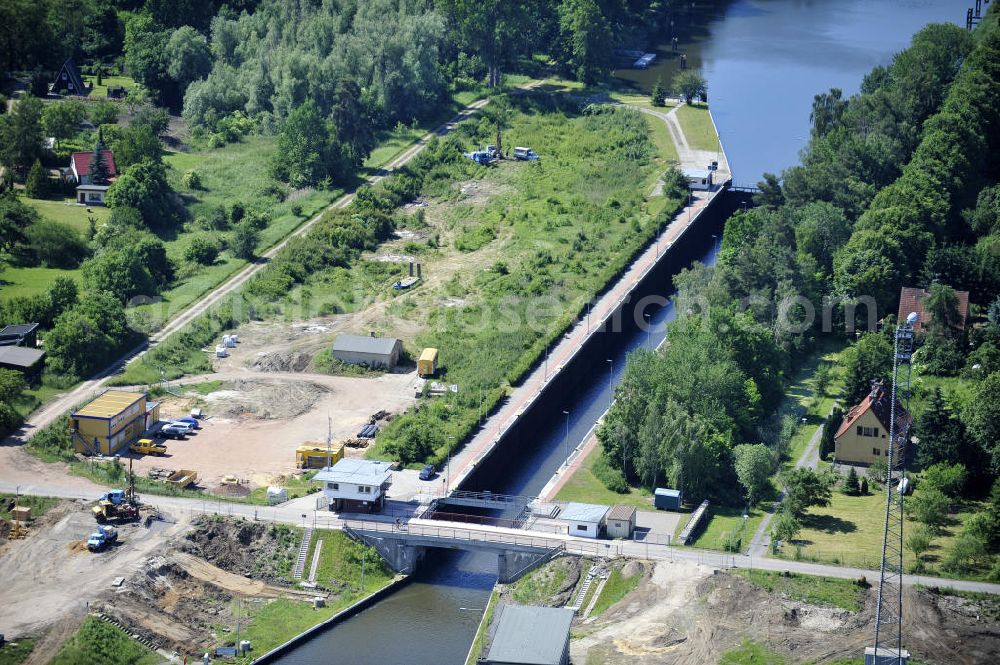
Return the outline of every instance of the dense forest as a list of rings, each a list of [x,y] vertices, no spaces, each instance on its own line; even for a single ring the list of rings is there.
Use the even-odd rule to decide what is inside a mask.
[[[769,476],[781,466],[797,419],[778,411],[789,377],[821,337],[860,338],[842,354],[845,410],[868,394],[871,380],[890,376],[895,313],[901,286],[926,287],[933,323],[921,337],[914,361],[919,376],[960,376],[971,384],[965,400],[949,405],[939,389],[914,431],[922,440],[915,464],[932,478],[961,476],[950,485],[952,496],[986,496],[1000,472],[1000,452],[995,421],[1000,405],[1000,235],[996,151],[1000,146],[1000,32],[994,7],[987,21],[973,34],[951,25],[927,25],[888,67],[877,67],[865,78],[859,94],[846,99],[838,89],[814,97],[811,138],[799,165],[761,181],[757,207],[728,219],[716,267],[696,266],[675,278],[677,311],[686,313],[670,326],[665,346],[656,353],[641,349],[631,356],[614,407],[598,432],[605,456],[598,472],[609,487],[669,485],[682,488],[688,500],[711,499],[737,505],[760,497]],[[804,496],[779,517],[778,532],[795,533],[795,521],[809,504],[828,502],[830,480],[798,470],[784,479],[789,496]],[[1000,505],[1000,487],[994,486],[993,506],[968,538],[976,552],[995,551]],[[975,325],[959,326],[957,290],[969,291]],[[843,414],[839,411],[828,425],[824,446],[832,450],[832,434]],[[878,331],[866,332],[869,316],[884,323]],[[823,306],[832,312],[825,328]]]

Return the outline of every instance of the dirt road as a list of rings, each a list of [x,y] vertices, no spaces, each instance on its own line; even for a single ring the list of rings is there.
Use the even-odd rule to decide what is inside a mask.
[[[143,356],[146,352],[205,312],[266,267],[268,260],[274,257],[291,239],[307,233],[322,217],[324,210],[299,227],[282,241],[267,251],[253,263],[245,267],[202,298],[179,313],[160,330],[150,336],[148,344],[143,344],[129,351],[109,366],[71,391],[60,396],[32,413],[21,429],[10,437],[15,443],[27,441],[37,430],[46,426],[63,414],[96,395],[112,374],[124,364],[134,362]],[[433,136],[447,135],[460,122],[485,106],[489,100],[483,99],[469,105],[447,122],[443,124],[400,154],[376,174],[366,179],[365,184],[374,184],[408,162],[421,152]],[[327,209],[346,208],[354,199],[354,191],[333,202]],[[521,87],[527,89],[537,86],[542,81],[533,81]]]

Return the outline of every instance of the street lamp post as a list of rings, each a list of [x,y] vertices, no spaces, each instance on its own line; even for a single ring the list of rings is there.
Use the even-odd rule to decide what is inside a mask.
[[[613,398],[613,359],[606,359],[609,364],[609,410],[612,404]]]
[[[651,343],[651,336],[650,313],[644,313],[644,317],[646,325],[647,331],[647,346],[652,348]]]
[[[564,445],[566,457],[567,466],[569,461],[569,450],[568,446],[569,440],[569,410],[563,410],[563,414],[566,416],[565,421],[565,434]]]

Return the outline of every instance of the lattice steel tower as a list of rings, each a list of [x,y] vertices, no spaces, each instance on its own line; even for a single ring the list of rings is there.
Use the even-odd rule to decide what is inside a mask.
[[[893,376],[890,399],[890,427],[887,454],[886,504],[882,555],[876,616],[874,665],[905,664],[901,632],[902,616],[903,532],[903,498],[906,490],[904,472],[910,425],[908,409],[910,392],[914,328],[919,316],[913,312],[896,328],[894,351]],[[903,409],[897,409],[897,399],[903,403]]]

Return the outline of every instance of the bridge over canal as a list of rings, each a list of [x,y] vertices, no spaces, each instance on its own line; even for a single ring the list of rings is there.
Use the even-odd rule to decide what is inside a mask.
[[[408,574],[413,573],[427,548],[453,549],[494,552],[498,559],[498,576],[500,582],[510,582],[552,558],[566,551],[566,539],[542,532],[493,527],[473,527],[456,523],[427,520],[410,520],[406,522],[344,519],[342,528],[350,536],[375,548],[395,571]]]

